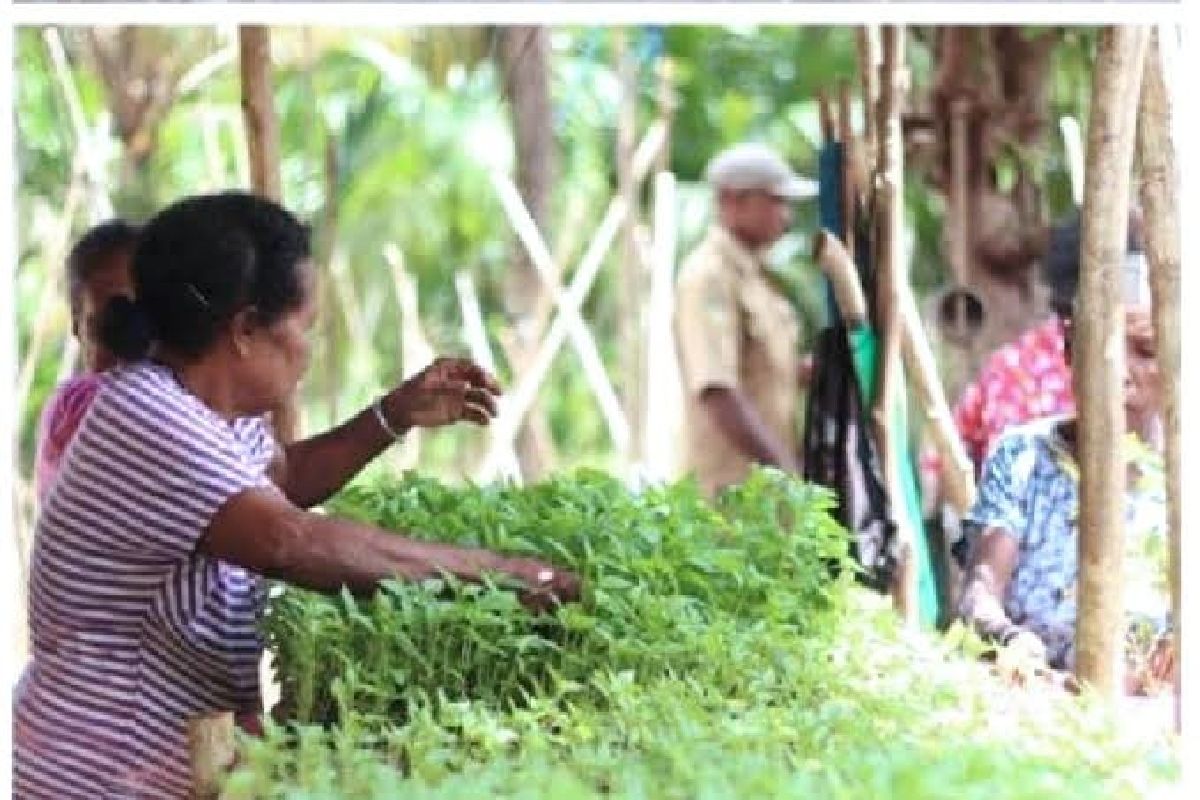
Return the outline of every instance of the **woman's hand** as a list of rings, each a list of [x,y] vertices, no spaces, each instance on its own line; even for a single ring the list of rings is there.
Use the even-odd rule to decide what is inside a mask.
[[[497,398],[501,391],[495,378],[468,359],[441,357],[383,398],[383,412],[397,431],[403,432],[414,427],[439,427],[466,420],[485,426],[497,413]]]
[[[1020,630],[997,650],[994,668],[997,674],[1007,682],[1015,686],[1026,686],[1037,676],[1046,674],[1049,670],[1046,660],[1046,648],[1041,639],[1035,634],[1027,630]]]
[[[525,586],[520,592],[521,602],[530,610],[538,613],[546,611],[564,603],[578,601],[581,591],[581,580],[573,573],[534,559],[522,558],[502,558],[498,565],[499,570],[515,578]]]
[[[1160,683],[1174,683],[1178,667],[1174,647],[1173,639],[1168,635],[1164,635],[1157,641],[1149,662],[1150,674],[1154,680]]]
[[[1160,693],[1164,688],[1169,691],[1173,689],[1178,663],[1175,657],[1173,639],[1168,635],[1164,635],[1155,642],[1153,649],[1140,667],[1129,669],[1126,674],[1125,683],[1126,693],[1135,696],[1154,696]]]

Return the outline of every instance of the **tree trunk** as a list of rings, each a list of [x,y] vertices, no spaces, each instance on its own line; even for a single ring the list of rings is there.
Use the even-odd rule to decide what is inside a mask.
[[[154,158],[162,125],[173,107],[183,79],[189,70],[209,56],[217,44],[211,32],[173,30],[146,26],[91,27],[79,35],[83,53],[103,85],[107,109],[111,115],[114,131],[122,143],[120,179],[115,182],[121,208],[127,213],[136,216],[153,214],[163,202],[161,181],[155,169]]]
[[[900,118],[903,99],[904,31],[900,26],[885,26],[882,35],[882,61],[880,79],[880,98],[877,116],[878,135],[876,208],[877,212],[877,324],[880,335],[878,379],[873,415],[886,484],[899,532],[901,556],[894,594],[898,610],[909,625],[915,623],[918,615],[915,535],[904,509],[905,499],[902,481],[901,460],[902,446],[892,426],[893,413],[899,406],[904,388],[901,366],[901,286],[907,282],[907,272],[903,254],[903,144]]]
[[[238,28],[243,113],[245,125],[253,191],[278,202],[282,199],[279,165],[279,129],[273,101],[270,31],[267,26],[249,25]],[[298,433],[298,412],[295,396],[273,411],[271,417],[276,436],[285,444],[294,441]]]
[[[1123,610],[1124,504],[1127,479],[1122,443],[1125,435],[1125,415],[1122,397],[1124,373],[1124,325],[1121,288],[1129,212],[1130,178],[1134,148],[1137,102],[1148,35],[1143,27],[1119,26],[1102,30],[1095,60],[1090,124],[1088,134],[1078,311],[1075,316],[1074,379],[1079,418],[1078,455],[1081,475],[1078,518],[1079,570],[1076,643],[1076,673],[1106,696],[1118,691]]]
[[[250,161],[252,186],[257,193],[276,201],[282,198],[279,168],[279,130],[273,102],[270,32],[266,26],[248,25],[239,27],[240,62],[242,86],[242,103]]]
[[[504,94],[509,104],[516,155],[516,183],[523,200],[539,230],[546,239],[554,174],[555,150],[549,82],[549,31],[543,26],[502,26],[496,28],[498,65],[501,73]],[[512,267],[507,276],[504,294],[506,315],[513,325],[514,334],[503,343],[516,376],[525,373],[548,323],[553,304],[524,248],[514,239],[511,259]],[[532,479],[549,472],[555,462],[554,443],[544,409],[535,404],[518,436],[516,445],[523,474]]]
[[[1063,28],[1054,28],[1036,35],[1018,26],[945,26],[934,29],[936,66],[923,112],[910,117],[909,129],[921,135],[910,140],[914,163],[924,163],[931,183],[946,196],[946,210],[942,252],[956,282],[969,288],[984,304],[983,320],[967,318],[966,307],[957,303],[940,316],[944,352],[941,369],[949,395],[955,398],[991,352],[1014,339],[1046,315],[1034,268],[1044,243],[1045,223],[1036,181],[1041,179],[1025,153],[1042,148],[1049,116],[1048,87],[1052,85],[1051,56],[1054,45],[1062,40]],[[1002,161],[1008,162],[1018,175],[1014,188],[998,186],[993,174]]]
[[[1147,53],[1139,107],[1137,141],[1141,177],[1140,196],[1145,222],[1145,245],[1149,263],[1159,367],[1163,382],[1165,458],[1168,509],[1169,577],[1176,663],[1176,733],[1180,730],[1181,687],[1178,676],[1182,674],[1181,563],[1180,404],[1179,379],[1181,366],[1180,277],[1180,223],[1178,211],[1179,177],[1171,128],[1172,111],[1162,58],[1163,43],[1155,36]]]

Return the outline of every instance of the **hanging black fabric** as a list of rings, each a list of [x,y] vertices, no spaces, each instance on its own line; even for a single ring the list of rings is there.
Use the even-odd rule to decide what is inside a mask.
[[[877,449],[871,436],[846,328],[840,324],[825,328],[818,334],[813,350],[814,366],[807,406],[803,446],[803,469],[805,479],[832,489],[838,498],[837,518],[849,530],[851,555],[861,568],[860,582],[878,591],[888,592],[896,569],[897,528],[891,513]]]

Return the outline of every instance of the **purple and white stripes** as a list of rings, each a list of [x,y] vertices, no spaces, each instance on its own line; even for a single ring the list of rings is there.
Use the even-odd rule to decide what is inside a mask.
[[[109,374],[65,457],[37,525],[30,588],[30,621],[34,656],[16,696],[14,732],[14,796],[26,800],[77,798],[185,798],[190,793],[185,724],[190,717],[209,710],[259,711],[258,665],[263,645],[257,628],[265,597],[264,581],[243,569],[199,555],[195,546],[209,522],[225,502],[246,489],[271,485],[265,474],[273,454],[273,440],[261,419],[244,419],[230,425],[182,387],[167,368],[144,362]]]

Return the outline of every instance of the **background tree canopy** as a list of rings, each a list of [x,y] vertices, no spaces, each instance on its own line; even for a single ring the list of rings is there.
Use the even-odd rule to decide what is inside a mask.
[[[276,104],[281,124],[281,170],[286,204],[313,223],[321,269],[334,279],[326,287],[323,329],[315,342],[314,365],[302,388],[304,427],[313,431],[358,407],[400,375],[399,317],[386,250],[395,247],[418,286],[421,322],[435,351],[464,351],[453,275],[464,270],[476,280],[496,353],[504,319],[500,294],[510,262],[512,233],[488,179],[489,170],[513,168],[513,143],[495,60],[496,30],[461,26],[417,29],[274,29]],[[37,414],[49,390],[73,365],[61,264],[68,243],[110,206],[118,214],[139,220],[183,194],[249,184],[239,102],[235,31],[231,28],[25,29],[17,33],[17,125],[20,255],[16,282],[20,352],[31,360],[23,379],[21,462],[28,475]],[[707,193],[697,181],[714,151],[744,138],[763,139],[778,147],[801,173],[815,175],[820,129],[816,95],[845,79],[858,88],[853,28],[671,26],[626,29],[639,65],[639,131],[657,114],[656,60],[667,54],[675,65],[677,100],[669,165],[680,180],[680,255],[693,244],[708,220]],[[619,96],[610,28],[553,28],[549,69],[557,166],[547,238],[563,265],[575,264],[616,183],[613,153]],[[561,354],[542,396],[563,466],[607,463],[606,434],[572,352]],[[942,199],[914,175],[906,187],[915,284],[923,293],[945,282],[941,251]],[[1047,90],[1052,113],[1082,116],[1086,110],[1092,35],[1086,30],[1063,30],[1055,47]],[[778,266],[812,330],[822,317],[823,290],[806,255],[817,212],[810,200],[797,207],[795,230],[778,248]],[[440,432],[426,439],[421,467],[446,476],[462,476],[487,442],[476,430]],[[621,312],[612,269],[605,268],[585,310],[607,363],[615,364]],[[1071,203],[1061,145],[1056,138],[1038,161],[1053,216]],[[913,87],[927,86],[937,64],[930,32],[917,29],[908,44]]]

